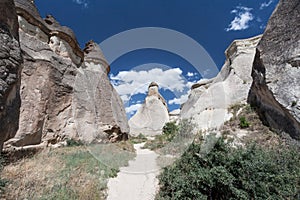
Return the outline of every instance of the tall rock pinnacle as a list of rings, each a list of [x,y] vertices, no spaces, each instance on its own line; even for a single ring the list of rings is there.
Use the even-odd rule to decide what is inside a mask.
[[[40,15],[37,8],[32,0],[18,0],[12,1],[7,0],[1,1],[0,32],[0,141],[0,145],[5,141],[4,148],[16,148],[31,145],[45,146],[62,144],[67,139],[80,140],[87,143],[113,142],[128,138],[129,128],[122,100],[111,84],[108,78],[109,67],[98,45],[92,41],[88,42],[85,49],[81,50],[74,33],[70,28],[60,25],[53,16],[49,15],[43,20]],[[20,65],[23,56],[22,72]],[[8,64],[2,67],[2,62]],[[20,45],[16,39],[20,38]],[[1,30],[5,26],[5,30]]]
[[[142,134],[147,136],[151,136],[160,134],[162,133],[162,129],[166,122],[170,121],[169,120],[168,108],[165,100],[160,94],[158,90],[159,87],[157,83],[153,82],[149,84],[148,90],[148,94],[146,98],[144,103],[133,117],[129,120],[130,132],[131,135],[137,135]]]

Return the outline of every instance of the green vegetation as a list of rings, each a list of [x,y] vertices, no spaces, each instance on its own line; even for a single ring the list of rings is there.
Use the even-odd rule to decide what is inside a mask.
[[[170,142],[171,141],[172,141],[178,132],[179,129],[178,124],[177,126],[175,122],[169,122],[165,124],[163,128],[163,134],[166,140]]]
[[[293,107],[297,105],[297,101],[292,101],[291,107],[292,106]]]
[[[175,122],[167,122],[163,128],[163,134],[155,136],[154,140],[151,140],[147,141],[143,148],[147,148],[152,150],[156,150],[162,148],[168,143],[174,139],[175,135],[179,134],[178,133],[179,127]]]
[[[280,139],[280,135],[271,131],[269,127],[265,126],[262,122],[259,116],[256,112],[254,107],[252,107],[248,104],[235,104],[230,107],[229,112],[233,113],[233,117],[229,121],[225,122],[220,131],[225,138],[226,136],[228,140],[233,140],[233,143],[246,144],[256,143],[260,146],[273,146],[281,143],[282,139]],[[247,130],[241,130],[245,128]]]
[[[111,177],[116,177],[119,167],[127,165],[129,160],[133,158],[135,154],[132,150],[132,144],[125,142],[111,144],[107,145],[77,146],[77,145],[55,149],[47,148],[36,154],[30,158],[25,158],[9,164],[5,167],[1,173],[2,180],[9,180],[6,185],[4,192],[0,196],[1,199],[67,199],[97,200],[106,198],[107,180]]]
[[[60,177],[57,181],[48,192],[45,191],[41,199],[86,199],[84,198],[93,199],[98,199],[104,197],[103,193],[106,188],[106,183],[105,181],[107,178],[116,176],[118,171],[115,169],[111,169],[103,164],[93,157],[88,151],[77,150],[72,153],[63,155],[64,163],[64,167],[60,170],[57,178]],[[84,189],[80,184],[80,178],[87,182],[85,183],[86,187]],[[83,173],[87,173],[87,177],[82,177]],[[90,180],[86,179],[90,176]],[[85,190],[84,192],[80,190]],[[100,179],[96,177],[100,177]]]
[[[163,173],[159,176],[160,184],[160,190],[157,199],[169,200],[194,199],[219,199],[223,200],[232,199],[288,199],[299,199],[300,195],[300,157],[299,150],[285,146],[279,146],[271,148],[264,148],[253,145],[246,146],[245,148],[234,148],[224,142],[223,138],[217,140],[213,148],[209,151],[203,151],[203,145],[192,143],[183,156],[172,165],[164,169]]]
[[[81,146],[85,144],[81,141],[72,139],[67,139],[66,142],[67,142],[67,146],[72,147],[77,146]]]
[[[148,140],[144,146],[144,148],[147,148],[153,150],[157,150],[162,148],[165,147],[171,143],[175,144],[184,143],[185,140],[189,140],[194,137],[193,136],[192,131],[195,126],[191,121],[192,120],[184,119],[180,121],[179,121],[178,125],[174,122],[167,122],[163,128],[163,134],[161,135],[157,135],[154,140]]]
[[[239,118],[240,124],[239,123],[240,127],[241,128],[248,128],[250,125],[250,123],[248,122],[244,116],[242,116]]]
[[[129,140],[132,144],[136,144],[146,142],[147,140],[146,136],[144,136],[144,135],[140,133],[139,135],[135,137],[131,136],[129,139]]]

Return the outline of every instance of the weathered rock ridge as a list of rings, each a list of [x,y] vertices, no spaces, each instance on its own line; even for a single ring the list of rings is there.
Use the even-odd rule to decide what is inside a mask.
[[[168,108],[165,100],[161,95],[158,90],[158,86],[155,82],[151,82],[148,88],[148,94],[143,105],[139,108],[135,115],[129,120],[130,132],[130,134],[136,136],[140,134],[142,134],[148,136],[152,136],[157,135],[162,133],[162,129],[165,124],[165,123],[169,121],[169,117]]]
[[[251,69],[255,53],[255,49],[261,37],[260,35],[252,38],[241,40],[235,40],[227,49],[225,53],[226,55],[226,61],[218,75],[215,78],[207,80],[201,80],[192,86],[191,92],[187,101],[183,104],[181,109],[180,118],[186,119],[190,119],[202,130],[219,129],[225,121],[229,120],[232,114],[228,112],[228,108],[232,105],[239,103],[246,103],[250,87],[252,83],[251,73]]]
[[[40,16],[37,9],[32,1],[26,0],[15,0],[16,12],[15,18],[18,18],[19,28],[20,43],[24,60],[23,69],[21,75],[21,85],[20,94],[21,98],[20,119],[14,118],[16,125],[19,120],[19,128],[14,138],[6,142],[6,146],[20,146],[33,145],[42,143],[46,144],[59,142],[68,138],[79,139],[87,143],[94,142],[101,142],[114,141],[126,138],[129,132],[129,128],[125,112],[122,101],[108,79],[109,66],[104,57],[98,45],[91,41],[87,43],[84,51],[80,49],[73,31],[67,27],[62,26],[50,15],[43,20]]]
[[[271,17],[261,40],[257,48],[252,72],[253,82],[249,96],[249,102],[258,108],[256,109],[264,122],[271,127],[279,131],[283,131],[287,133],[292,137],[299,140],[300,136],[300,67],[300,0],[281,0],[277,6]]]
[[[19,92],[20,84],[20,75],[22,60],[21,51],[18,39],[19,38],[18,29],[18,22],[15,8],[13,0],[2,0],[0,3],[0,70],[0,150],[2,149],[3,143],[6,140],[14,136],[18,128],[18,123],[20,103],[20,96]]]

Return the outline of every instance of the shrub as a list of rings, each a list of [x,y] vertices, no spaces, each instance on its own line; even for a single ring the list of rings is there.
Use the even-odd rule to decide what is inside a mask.
[[[132,144],[136,144],[146,142],[147,141],[147,137],[145,136],[141,133],[137,136],[133,136],[129,138],[131,139],[129,140]]]
[[[253,145],[242,148],[233,148],[221,138],[216,143],[212,150],[207,154],[201,154],[201,144],[191,144],[187,151],[183,155],[183,156],[172,165],[164,169],[163,173],[159,176],[160,186],[160,190],[156,199],[168,199],[172,200],[191,199],[272,199],[294,199],[299,198],[300,192],[300,155],[296,149],[285,147],[279,147],[272,149],[263,149]]]
[[[85,144],[81,141],[73,139],[67,139],[66,142],[67,142],[67,146],[72,147],[77,146],[81,146]]]
[[[251,125],[250,124],[243,115],[242,117],[239,118],[240,122],[239,126],[240,124],[240,128],[247,128]]]
[[[179,121],[178,125],[174,122],[167,122],[163,128],[163,133],[160,135],[155,136],[155,138],[156,139],[147,141],[143,148],[148,148],[152,150],[155,150],[163,148],[167,145],[171,143],[174,143],[175,147],[177,144],[177,146],[181,143],[185,143],[185,141],[190,140],[195,137],[194,136],[192,132],[196,125],[192,123],[190,119],[183,119]]]
[[[181,137],[189,137],[193,136],[193,131],[197,125],[194,123],[193,123],[191,119],[184,119],[180,120],[178,127],[179,127],[178,130],[178,135]]]
[[[168,141],[172,141],[174,137],[175,137],[178,132],[179,128],[176,124],[175,122],[168,122],[164,125],[163,130],[163,134],[166,140]]]

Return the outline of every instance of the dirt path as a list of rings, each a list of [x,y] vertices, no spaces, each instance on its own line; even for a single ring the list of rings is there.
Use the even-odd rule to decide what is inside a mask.
[[[148,149],[140,149],[145,144],[143,143],[139,144],[135,144],[134,147],[136,150],[137,155],[135,160],[129,161],[129,165],[120,169],[120,171],[115,178],[110,179],[108,183],[108,200],[153,200],[158,189],[158,181],[156,177],[159,173],[159,167],[157,166],[156,159],[158,155],[154,152]]]

